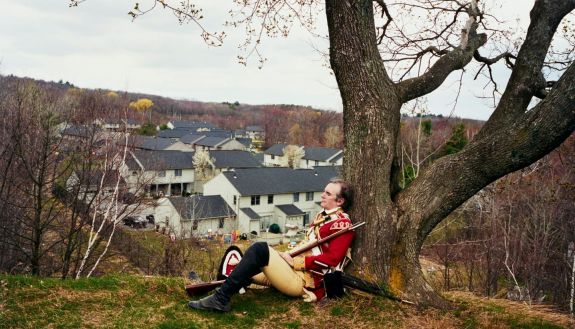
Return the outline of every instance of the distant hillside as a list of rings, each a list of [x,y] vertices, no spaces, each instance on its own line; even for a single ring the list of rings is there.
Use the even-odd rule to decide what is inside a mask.
[[[155,95],[98,89],[82,89],[67,81],[55,82],[10,76],[1,76],[1,90],[15,84],[32,82],[58,97],[73,94],[82,110],[89,112],[91,116],[117,119],[125,114],[128,103],[141,98],[147,98],[153,101],[152,113],[146,115],[128,112],[128,117],[157,125],[164,124],[170,120],[206,121],[226,129],[242,129],[249,125],[261,125],[266,131],[266,146],[278,143],[286,143],[310,146],[343,147],[343,114],[338,112],[320,110],[304,106],[284,104],[254,105],[231,102],[216,103],[174,99]],[[433,129],[445,142],[454,124],[463,122],[467,126],[472,127],[469,138],[478,130],[483,122],[457,118],[447,118],[440,116],[428,116],[421,119],[433,121]],[[403,120],[409,126],[416,126],[408,122],[419,122],[421,118],[404,116]],[[117,99],[110,100],[109,94],[114,94]]]

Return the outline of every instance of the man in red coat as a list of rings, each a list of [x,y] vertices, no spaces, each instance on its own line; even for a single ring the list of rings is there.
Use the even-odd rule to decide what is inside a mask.
[[[230,300],[232,295],[236,293],[243,287],[253,283],[272,286],[284,294],[295,297],[303,297],[304,301],[313,302],[321,299],[326,295],[323,279],[324,274],[331,270],[342,266],[354,237],[354,231],[349,231],[311,250],[311,253],[293,258],[287,253],[280,253],[263,242],[255,243],[247,249],[243,257],[222,285],[214,294],[196,301],[190,301],[187,306],[193,309],[210,310],[226,312],[231,310]],[[321,197],[321,205],[324,211],[319,214],[310,225],[305,243],[323,238],[352,225],[349,216],[344,212],[350,208],[353,201],[353,192],[351,186],[345,181],[338,179],[333,179],[325,188]]]

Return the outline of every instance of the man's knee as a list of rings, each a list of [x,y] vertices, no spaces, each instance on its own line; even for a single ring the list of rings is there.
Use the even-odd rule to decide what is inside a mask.
[[[268,265],[269,261],[269,248],[267,242],[256,242],[249,247],[245,253],[243,257],[253,259],[257,263],[259,267],[263,267]]]

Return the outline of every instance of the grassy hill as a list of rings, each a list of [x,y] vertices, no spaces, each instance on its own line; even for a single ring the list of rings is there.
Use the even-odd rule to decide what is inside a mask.
[[[1,275],[0,280],[0,328],[231,328],[443,328],[566,328],[573,325],[568,316],[537,306],[531,306],[505,301],[484,299],[465,293],[454,293],[447,296],[452,301],[453,309],[445,311],[431,309],[422,310],[378,297],[351,294],[340,300],[330,300],[317,304],[308,304],[296,299],[286,297],[272,289],[249,289],[246,294],[233,297],[233,312],[224,314],[189,310],[186,306],[188,298],[183,289],[184,279],[176,278],[129,276],[124,275],[65,281],[57,279]]]

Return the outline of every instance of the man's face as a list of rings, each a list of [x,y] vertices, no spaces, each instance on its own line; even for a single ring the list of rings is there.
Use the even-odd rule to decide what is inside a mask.
[[[321,207],[327,210],[333,209],[339,207],[343,204],[344,200],[338,197],[342,188],[339,184],[329,183],[325,188],[321,196]]]

